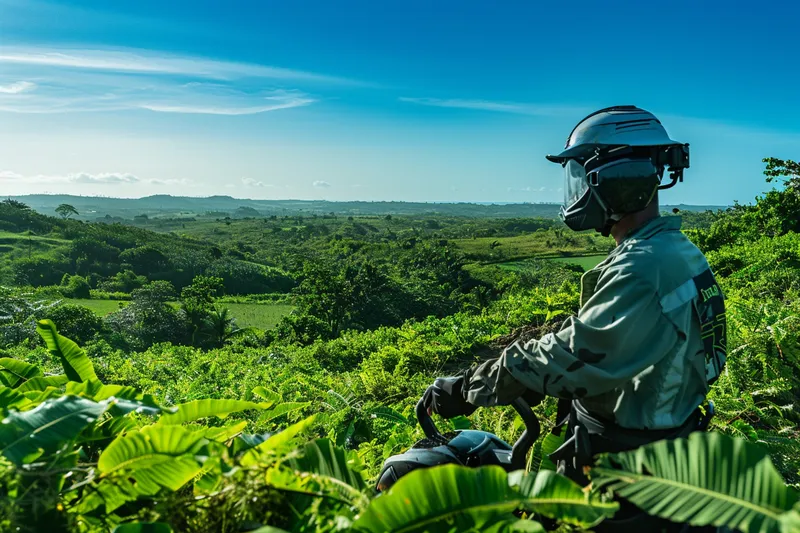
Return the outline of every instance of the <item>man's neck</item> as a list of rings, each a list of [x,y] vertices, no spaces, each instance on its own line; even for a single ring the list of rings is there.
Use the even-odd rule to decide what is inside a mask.
[[[610,233],[618,245],[622,242],[626,235],[631,231],[637,229],[649,221],[659,216],[658,206],[654,203],[643,210],[625,215],[622,219],[613,226]]]

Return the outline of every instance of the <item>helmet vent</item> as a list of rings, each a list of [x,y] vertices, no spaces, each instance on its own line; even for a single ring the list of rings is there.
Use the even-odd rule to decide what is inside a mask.
[[[622,123],[618,123],[616,126],[616,131],[627,129],[638,128],[645,128],[650,126],[653,120],[650,119],[645,119],[643,120],[629,121]]]

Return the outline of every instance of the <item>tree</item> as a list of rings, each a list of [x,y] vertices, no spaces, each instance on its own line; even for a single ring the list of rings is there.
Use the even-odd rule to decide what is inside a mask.
[[[21,210],[30,210],[30,207],[26,204],[17,200],[12,199],[8,198],[2,201],[2,203],[13,208]]]
[[[55,210],[56,213],[60,215],[63,219],[67,219],[71,216],[78,216],[79,214],[75,207],[69,204],[64,203],[59,205]]]

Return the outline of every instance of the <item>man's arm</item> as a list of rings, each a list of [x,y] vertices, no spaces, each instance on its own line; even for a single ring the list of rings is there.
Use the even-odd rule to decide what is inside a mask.
[[[507,347],[499,358],[488,361],[466,371],[463,389],[464,396],[472,404],[480,406],[506,405],[529,390],[542,394],[568,399],[596,396],[614,389],[654,364],[680,340],[674,325],[664,317],[657,292],[648,282],[628,273],[607,272],[599,282],[597,291],[586,304],[577,317],[570,317],[559,332],[523,343],[517,342]]]

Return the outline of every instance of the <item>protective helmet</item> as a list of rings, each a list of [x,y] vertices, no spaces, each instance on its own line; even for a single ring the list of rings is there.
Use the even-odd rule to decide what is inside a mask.
[[[689,145],[672,140],[661,123],[653,114],[634,106],[613,106],[596,111],[579,122],[571,133],[561,154],[545,156],[552,162],[559,163],[565,168],[564,201],[560,216],[570,228],[577,231],[593,229],[607,236],[612,226],[626,214],[644,209],[652,200],[657,190],[671,187],[683,177],[683,170],[689,167]],[[661,186],[665,168],[669,169],[672,183]]]

